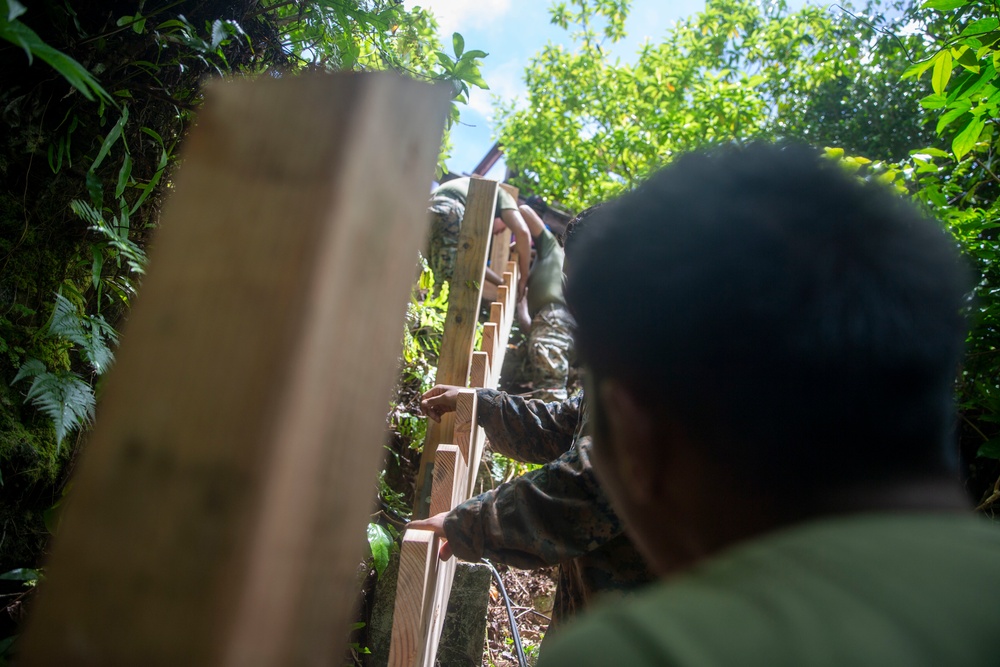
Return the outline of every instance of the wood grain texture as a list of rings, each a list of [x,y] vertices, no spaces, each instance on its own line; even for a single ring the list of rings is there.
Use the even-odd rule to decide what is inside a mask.
[[[470,374],[470,387],[495,388],[496,384],[495,382],[491,384],[491,379],[489,365],[489,357],[485,352],[479,351],[473,352]]]
[[[459,237],[455,269],[451,284],[436,381],[440,384],[467,386],[475,330],[485,272],[486,256],[496,202],[498,184],[494,181],[474,178],[470,181],[468,198]],[[430,486],[427,471],[438,444],[452,441],[454,421],[446,414],[437,432],[438,440],[425,438],[415,485],[417,490],[414,507],[414,518],[426,518],[429,508],[424,502]]]
[[[343,652],[355,595],[355,569],[363,554],[362,536],[373,499],[372,482],[383,458],[385,405],[396,377],[400,327],[427,223],[423,205],[436,160],[449,97],[447,91],[388,74],[291,77],[208,84],[203,108],[182,152],[184,157],[153,248],[150,268],[128,322],[86,450],[82,454],[43,585],[22,640],[20,665],[331,665]]]
[[[431,515],[449,511],[456,505],[456,484],[463,485],[464,479],[459,479],[462,475],[466,458],[459,445],[440,444],[436,453],[433,471],[432,486]]]
[[[439,561],[437,554],[438,541],[431,531],[409,529],[404,533],[400,547],[400,561],[388,663],[389,667],[413,667],[422,663],[427,647],[428,613],[436,586]]]
[[[491,377],[497,377],[495,361],[496,355],[496,349],[498,333],[497,325],[492,322],[488,322],[483,326],[481,350],[488,355],[491,372]]]
[[[472,443],[473,433],[477,424],[477,393],[475,389],[467,389],[459,392],[456,403],[454,443],[461,451],[466,461],[470,460],[470,448]]]

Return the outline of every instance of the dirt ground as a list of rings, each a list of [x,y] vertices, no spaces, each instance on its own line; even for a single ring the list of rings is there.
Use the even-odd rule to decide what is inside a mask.
[[[500,565],[497,567],[508,593],[521,638],[523,648],[529,665],[534,664],[538,654],[538,648],[550,621],[556,585],[555,575],[556,567],[531,571],[519,570]],[[487,622],[487,632],[482,667],[519,667],[509,624],[507,610],[502,596],[494,581],[491,588]]]

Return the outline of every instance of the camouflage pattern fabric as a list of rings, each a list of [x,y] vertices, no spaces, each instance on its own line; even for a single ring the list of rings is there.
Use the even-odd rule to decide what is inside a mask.
[[[428,263],[434,274],[435,284],[439,286],[450,281],[453,276],[457,253],[458,239],[465,208],[463,204],[449,197],[442,196],[432,198],[428,211],[430,218],[430,237],[426,256]]]
[[[623,532],[623,525],[598,484],[590,461],[591,441],[587,434],[582,397],[551,403],[511,396],[494,390],[480,389],[478,418],[494,450],[512,458],[530,462],[548,461],[544,466],[474,498],[454,509],[445,519],[445,531],[456,557],[473,562],[484,557],[526,570],[559,564],[559,574],[550,632],[588,604],[599,594],[604,597],[629,593],[654,580],[654,576]]]
[[[532,396],[544,401],[561,401],[567,399],[567,383],[570,370],[570,358],[573,341],[572,331],[575,326],[575,322],[565,305],[558,303],[551,303],[541,308],[533,318],[527,341],[528,355],[528,377],[535,390]]]

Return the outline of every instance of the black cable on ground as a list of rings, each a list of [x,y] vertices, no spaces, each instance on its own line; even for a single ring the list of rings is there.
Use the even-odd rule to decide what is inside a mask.
[[[501,578],[500,574],[489,560],[483,558],[482,560],[490,569],[497,584],[505,603],[511,632],[517,657],[520,667],[528,667],[527,661],[524,654],[520,636],[510,599]]]

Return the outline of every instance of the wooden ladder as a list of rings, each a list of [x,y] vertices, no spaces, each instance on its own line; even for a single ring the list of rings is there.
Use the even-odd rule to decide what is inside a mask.
[[[445,415],[440,424],[430,421],[418,475],[416,514],[426,516],[448,511],[471,497],[485,445],[485,433],[477,424],[477,387],[496,388],[515,314],[518,263],[510,260],[508,237],[498,237],[489,256],[494,270],[502,269],[503,284],[498,289],[497,300],[491,304],[489,321],[484,325],[480,350],[474,351],[475,328],[498,187],[505,187],[516,199],[517,190],[490,180],[472,179],[465,214],[460,234],[456,269],[452,280],[437,378],[438,383],[470,387],[459,393],[456,412]],[[402,540],[388,664],[392,667],[431,667],[435,660],[456,566],[455,558],[442,562],[438,557],[439,541],[431,531],[407,530]]]

